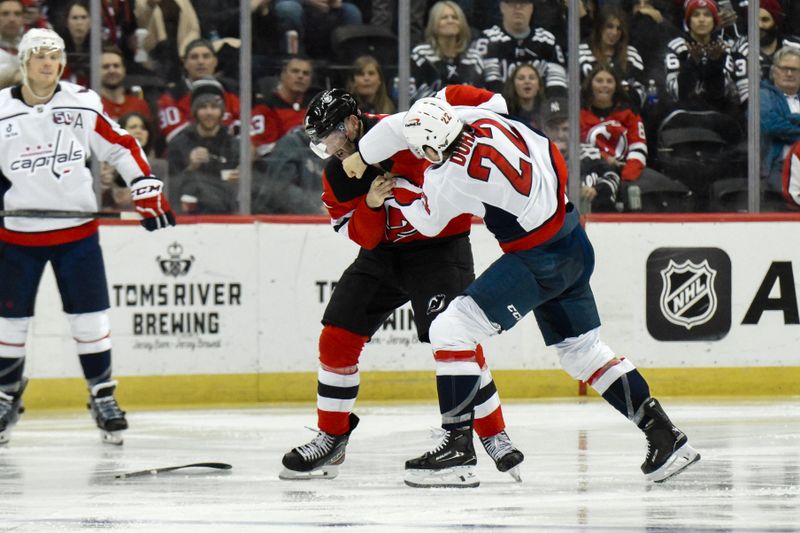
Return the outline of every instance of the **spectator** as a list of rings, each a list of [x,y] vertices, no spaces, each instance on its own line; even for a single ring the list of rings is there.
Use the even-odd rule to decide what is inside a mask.
[[[62,75],[62,79],[88,87],[90,83],[90,41],[89,37],[90,29],[90,13],[88,0],[71,0],[64,12],[65,17],[58,31],[65,41],[67,57],[67,65]]]
[[[224,125],[223,118],[225,111],[224,89],[218,80],[211,77],[194,82],[191,97],[192,121],[168,143],[167,152],[171,187],[175,187],[180,198],[183,213],[194,214],[232,213],[236,211],[239,173],[239,141],[228,132]]]
[[[285,2],[276,5],[273,0],[254,0],[252,7],[252,27],[260,29],[252,34],[252,46],[253,62],[261,67],[258,74],[285,61],[287,57],[306,53],[299,38],[302,28],[294,25],[292,17],[285,14],[280,10],[292,7],[292,2]],[[239,36],[238,27],[235,35]],[[260,77],[254,74],[254,78]]]
[[[198,80],[217,74],[218,60],[212,44],[208,40],[198,39],[188,44],[183,57],[184,77],[180,82],[169,84],[167,89],[158,100],[159,132],[166,141],[170,141],[179,131],[187,125],[191,116],[191,84]],[[226,88],[224,94],[225,103],[224,126],[229,127],[239,120],[239,99],[236,93]]]
[[[616,169],[603,158],[598,148],[590,144],[580,143],[581,212],[617,212],[617,197],[620,186],[620,177]],[[569,140],[569,121],[567,99],[558,97],[545,103],[542,118],[543,130],[558,148],[568,164]]]
[[[292,26],[301,29],[300,38],[305,45],[305,49],[310,56],[316,58],[328,58],[330,54],[331,32],[338,26],[362,23],[363,18],[360,10],[355,4],[348,0],[276,0],[275,7],[284,16],[291,21]],[[308,28],[313,31],[304,31]]]
[[[640,54],[644,66],[643,79],[648,80],[653,79],[660,93],[666,85],[666,74],[664,66],[664,58],[667,53],[667,44],[680,35],[678,25],[671,20],[672,0],[628,0],[632,14],[630,26],[630,43]]]
[[[456,2],[450,0],[438,1],[431,7],[424,35],[425,42],[414,47],[411,52],[411,75],[416,81],[419,94],[423,95],[437,91],[447,85],[456,84],[466,84],[475,85],[481,82],[483,74],[483,60],[475,50],[470,49],[471,31],[463,11]]]
[[[137,23],[134,11],[134,3],[138,0],[101,0],[101,6],[103,33],[102,42],[106,45],[115,45],[122,50],[126,65],[132,69],[135,64],[135,54],[138,45],[135,34]]]
[[[533,0],[500,0],[499,4],[503,19],[501,26],[496,25],[484,31],[471,47],[482,57],[485,69],[483,81],[487,88],[496,92],[501,92],[503,84],[516,63],[531,62],[545,79],[545,89],[548,96],[562,95],[566,93],[566,76],[564,56],[552,33],[542,28],[535,27],[532,31]]]
[[[272,150],[276,142],[290,130],[296,126],[302,124],[306,109],[314,91],[310,90],[313,71],[312,64],[308,59],[297,57],[289,60],[282,69],[279,83],[273,92],[265,97],[259,97],[252,111],[253,121],[252,136],[251,140],[259,157],[266,157]]]
[[[266,176],[255,174],[252,198],[252,212],[268,214],[319,214],[324,212],[321,200],[322,190],[322,173],[327,161],[315,155],[309,146],[310,140],[303,126],[297,126],[291,130],[276,143],[268,162],[268,168]]]
[[[800,49],[790,46],[785,46],[776,52],[773,57],[774,62],[771,68],[771,80],[762,80],[760,88],[761,108],[760,112],[761,134],[762,177],[766,180],[765,188],[775,191],[781,191],[783,163],[792,144],[800,140],[800,70]]]
[[[388,94],[385,77],[378,61],[373,56],[365,55],[357,58],[354,63],[346,88],[347,92],[354,96],[359,107],[364,112],[376,114],[390,114],[395,112],[395,107]]]
[[[371,6],[372,10],[369,22],[372,25],[382,27],[392,32],[397,33],[396,21],[397,9],[397,0],[371,0]],[[410,22],[409,26],[410,40],[412,47],[423,40],[423,34],[425,23],[426,8],[427,4],[426,0],[410,0],[409,12]]]
[[[116,210],[132,209],[133,205],[129,188],[118,172],[106,162],[102,162],[100,177],[102,206]],[[139,112],[133,111],[120,116],[118,120],[119,125],[134,137],[142,148],[149,160],[154,157],[150,120]]]
[[[714,0],[687,0],[685,11],[686,34],[671,41],[668,45],[668,51],[665,61],[667,73],[667,87],[670,94],[679,107],[687,109],[715,110],[724,113],[738,116],[740,100],[734,80],[733,59],[727,45],[716,31],[719,23],[718,7]],[[746,73],[739,72],[736,77],[740,77]]]
[[[644,64],[638,50],[633,46],[629,45],[629,30],[627,16],[621,9],[613,5],[607,5],[600,10],[589,38],[579,45],[579,61],[581,78],[585,78],[600,62],[613,67],[631,101],[639,108],[643,106],[645,98],[645,87],[643,83]]]
[[[17,48],[23,33],[23,4],[18,0],[0,0],[0,89],[20,82],[21,78],[17,56]]]
[[[221,38],[238,35],[239,29],[239,3],[228,0],[191,0],[200,22],[202,37],[212,41]]]
[[[114,46],[105,46],[101,58],[101,84],[100,93],[104,111],[112,118],[116,120],[124,114],[133,111],[140,113],[146,117],[148,122],[152,121],[152,115],[148,105],[142,97],[126,93],[125,83],[126,71],[121,50]]]
[[[581,95],[583,104],[580,117],[580,140],[599,149],[601,157],[621,176],[624,194],[634,181],[643,193],[651,190],[664,188],[668,185],[672,188],[681,188],[673,180],[654,170],[646,167],[648,152],[647,141],[644,126],[640,115],[631,108],[614,69],[605,65],[598,65],[586,78],[582,84]],[[638,207],[629,205],[629,209]]]
[[[190,0],[136,0],[135,13],[138,26],[147,31],[142,46],[152,60],[154,72],[163,79],[177,82],[180,78],[180,63],[181,51],[185,49],[188,44],[200,37],[200,26],[196,12]]]
[[[532,127],[539,128],[541,124],[541,111],[543,98],[543,84],[541,76],[534,66],[528,63],[524,63],[517,66],[504,84],[503,95],[508,106],[508,113],[523,121]]]
[[[23,16],[23,22],[25,30],[32,28],[52,29],[51,25],[42,10],[44,0],[23,0],[24,9]]]

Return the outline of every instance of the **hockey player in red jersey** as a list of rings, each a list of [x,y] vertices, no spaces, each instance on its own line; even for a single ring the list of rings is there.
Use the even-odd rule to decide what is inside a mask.
[[[406,462],[406,483],[412,486],[477,486],[473,458],[470,413],[479,376],[476,347],[485,339],[512,327],[532,310],[547,345],[555,345],[562,366],[573,378],[587,382],[608,402],[645,432],[649,448],[642,469],[649,481],[664,481],[700,458],[683,433],[674,426],[631,361],[614,353],[599,337],[600,321],[589,283],[594,264],[593,249],[579,221],[578,213],[566,196],[567,167],[556,146],[541,133],[492,112],[472,107],[453,107],[440,98],[422,98],[408,112],[387,117],[359,141],[359,156],[344,163],[348,175],[359,175],[364,165],[381,161],[406,148],[433,164],[425,170],[423,187],[396,177],[393,199],[388,199],[421,234],[435,235],[455,217],[468,213],[482,217],[505,252],[432,322],[429,333],[437,368],[437,383],[444,438],[434,450]]]
[[[4,133],[0,138],[0,209],[11,211],[33,209],[89,212],[97,210],[93,179],[86,162],[92,156],[112,164],[130,187],[135,207],[143,218],[141,224],[150,231],[175,224],[174,216],[162,191],[163,183],[152,175],[147,159],[137,141],[104,114],[99,95],[88,89],[59,80],[66,63],[64,41],[53,30],[33,28],[22,37],[18,52],[23,83],[0,91],[0,127]],[[45,266],[51,263],[89,390],[88,406],[106,443],[122,444],[121,431],[127,428],[127,422],[113,395],[117,384],[111,376],[111,344],[108,314],[109,298],[96,220],[82,217],[68,219],[9,217],[0,220],[0,344],[0,444],[7,442],[22,410],[22,396],[27,380],[23,376],[26,340],[37,291]]]
[[[359,419],[352,411],[360,383],[358,364],[362,349],[393,311],[410,300],[419,339],[427,343],[430,322],[474,279],[474,267],[468,235],[471,221],[469,216],[458,217],[429,237],[422,235],[406,221],[399,210],[385,207],[383,200],[391,191],[391,180],[384,173],[401,174],[419,183],[422,173],[421,162],[408,152],[402,152],[370,168],[363,180],[351,180],[344,174],[341,159],[355,152],[355,142],[378,123],[383,117],[361,113],[351,95],[339,88],[319,93],[311,102],[305,120],[305,128],[312,140],[312,148],[323,157],[333,155],[323,173],[323,201],[330,214],[334,231],[362,246],[358,256],[340,277],[322,318],[323,328],[319,342],[318,399],[318,434],[311,442],[293,449],[283,456],[282,479],[337,476],[337,467],[343,460],[347,442]],[[508,471],[518,480],[517,466],[524,456],[514,447],[506,433],[499,397],[481,349],[476,346],[476,363],[479,367],[474,406],[466,416],[472,420],[482,443],[500,471]],[[499,95],[467,87],[450,88],[448,96],[456,101],[492,106],[505,111],[505,103]]]

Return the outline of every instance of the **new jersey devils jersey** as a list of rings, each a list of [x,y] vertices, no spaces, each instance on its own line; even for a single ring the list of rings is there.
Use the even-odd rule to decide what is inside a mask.
[[[62,80],[50,101],[44,104],[29,106],[23,100],[20,86],[0,90],[0,208],[7,210],[36,209],[93,211],[97,210],[92,174],[86,164],[91,154],[113,165],[127,183],[138,177],[151,175],[151,170],[146,157],[135,139],[104,113],[99,95],[88,89]],[[88,219],[9,218],[1,219],[0,240],[20,243],[18,232],[52,232],[87,225]]]

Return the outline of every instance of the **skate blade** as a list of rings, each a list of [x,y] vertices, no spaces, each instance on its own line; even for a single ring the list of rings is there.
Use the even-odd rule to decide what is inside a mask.
[[[459,466],[438,470],[414,469],[407,469],[405,472],[405,477],[404,481],[406,485],[416,488],[471,488],[478,487],[480,482],[474,471],[474,466],[469,465],[467,466]]]
[[[515,481],[519,483],[522,482],[519,466],[515,466],[507,471],[507,472]]]
[[[306,472],[296,471],[284,467],[278,477],[282,480],[298,480],[321,479],[333,479],[337,477],[338,473],[338,465],[326,465],[325,467]]]
[[[122,431],[105,431],[101,430],[101,439],[103,443],[113,445],[119,446],[123,444]]]
[[[701,458],[700,454],[692,447],[687,442],[674,453],[664,465],[657,470],[645,476],[647,480],[657,483],[661,483],[682,472],[694,463],[698,462]]]

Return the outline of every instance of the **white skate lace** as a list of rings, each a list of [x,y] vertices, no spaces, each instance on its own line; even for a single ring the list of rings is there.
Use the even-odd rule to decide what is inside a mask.
[[[314,439],[310,442],[297,448],[297,452],[302,456],[305,461],[310,461],[318,459],[330,452],[334,443],[335,437],[324,432],[320,431]]]
[[[501,432],[489,437],[481,437],[480,439],[486,451],[495,462],[514,450],[514,448],[508,436],[504,431]]]
[[[108,397],[93,398],[93,402],[99,418],[104,421],[123,418],[124,414],[118,405],[114,397],[112,396],[106,396]]]
[[[426,453],[432,455],[437,453],[445,448],[449,441],[450,432],[442,428],[438,427],[430,427],[430,438],[438,440],[434,448]]]

